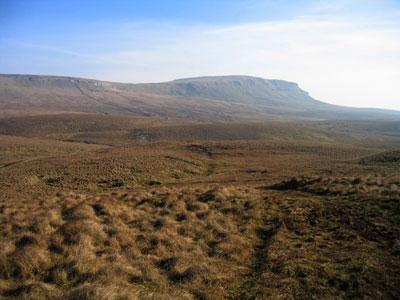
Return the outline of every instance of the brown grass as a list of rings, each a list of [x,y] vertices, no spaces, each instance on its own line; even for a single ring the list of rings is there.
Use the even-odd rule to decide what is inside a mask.
[[[177,135],[185,135],[175,128],[165,140],[122,142],[112,146],[59,142],[61,131],[52,136],[29,138],[6,136],[0,147],[2,162],[0,174],[0,298],[9,299],[326,299],[399,299],[399,271],[400,266],[399,173],[395,164],[359,164],[361,160],[389,150],[393,146],[377,142],[373,144],[289,140],[175,141]],[[200,137],[207,125],[196,129]],[[163,131],[156,126],[152,134]]]
[[[208,191],[174,190],[168,189],[124,196],[108,194],[96,197],[86,197],[71,194],[55,198],[47,206],[34,208],[32,217],[23,221],[14,219],[8,214],[3,214],[2,224],[10,223],[13,228],[12,236],[19,237],[4,244],[2,254],[2,277],[17,286],[28,280],[50,284],[55,294],[60,294],[63,299],[76,299],[72,297],[90,297],[84,299],[113,299],[115,293],[121,296],[119,291],[134,284],[139,294],[145,295],[149,291],[191,299],[187,291],[200,294],[205,284],[210,291],[210,298],[231,294],[231,289],[239,281],[245,265],[251,256],[254,242],[254,228],[259,221],[256,217],[262,209],[261,197],[249,199],[242,189],[216,187]],[[42,221],[49,229],[37,231],[36,215],[41,215]],[[103,295],[104,282],[112,283],[112,293]],[[43,212],[47,210],[53,212],[47,216]],[[67,293],[73,286],[79,287]]]
[[[70,193],[53,197],[37,203],[30,208],[31,214],[18,219],[18,202],[10,203],[3,211],[1,219],[3,238],[0,256],[2,295],[14,299],[103,299],[146,299],[151,296],[160,299],[268,299],[308,297],[334,299],[337,295],[342,298],[367,296],[394,299],[398,291],[393,285],[396,280],[398,244],[395,237],[400,233],[397,221],[399,209],[391,194],[380,193],[379,208],[376,196],[357,191],[351,195],[358,198],[310,197],[311,189],[304,193],[270,190],[263,186],[199,185],[192,188],[159,188],[136,192],[89,195]],[[38,228],[38,218],[44,225]],[[396,260],[388,260],[387,255]]]

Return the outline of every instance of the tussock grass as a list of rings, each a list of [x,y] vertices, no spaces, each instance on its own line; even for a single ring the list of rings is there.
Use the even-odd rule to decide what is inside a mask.
[[[0,261],[2,267],[3,293],[21,300],[31,289],[21,287],[29,280],[36,284],[44,284],[50,287],[55,299],[140,299],[150,294],[181,299],[195,299],[202,290],[210,299],[228,296],[234,287],[239,284],[246,265],[253,252],[258,209],[262,211],[262,198],[257,196],[249,198],[243,190],[232,187],[216,187],[196,189],[174,189],[166,188],[123,195],[115,193],[94,196],[69,193],[46,199],[32,207],[32,216],[25,219],[12,218],[12,214],[3,214],[2,224],[9,221],[12,227],[8,240],[3,242]],[[20,292],[9,292],[19,288]],[[9,211],[14,211],[10,203]],[[44,295],[51,295],[44,290]]]
[[[379,175],[375,176],[357,177],[352,176],[348,177],[325,176],[293,178],[289,180],[271,186],[272,189],[281,190],[298,190],[308,192],[317,195],[336,195],[347,196],[357,194],[393,195],[396,196],[399,194],[399,179],[397,173],[383,176]]]
[[[130,192],[114,192],[84,195],[73,192],[63,193],[31,203],[28,210],[21,212],[18,201],[7,204],[1,216],[0,279],[0,293],[7,299],[230,299],[291,299],[306,298],[343,299],[367,296],[394,299],[399,290],[392,285],[397,282],[396,269],[400,264],[398,257],[398,196],[384,192],[372,195],[357,186],[377,185],[380,190],[390,190],[397,176],[378,176],[335,178],[328,176],[305,179],[294,179],[269,189],[264,186],[201,185],[190,187],[162,187]],[[319,189],[327,184],[341,186],[349,183],[357,185],[352,194],[326,193],[321,199]],[[310,192],[318,195],[309,198]],[[24,213],[25,219],[17,213]]]
[[[44,119],[55,120],[56,116],[29,120],[40,124],[38,134],[53,132],[52,125],[59,128],[44,140],[32,139],[24,146],[26,138],[8,137],[0,148],[0,155],[14,163],[0,167],[0,298],[11,299],[296,299],[399,299],[399,191],[400,179],[396,168],[388,164],[360,164],[360,157],[369,157],[388,148],[384,145],[364,145],[273,140],[255,141],[166,141],[187,134],[182,124],[174,123],[174,130],[163,129],[161,122],[147,129],[143,120],[144,133],[151,133],[155,141],[133,140],[127,145],[128,132],[140,134],[134,127],[121,130],[114,137],[112,128],[99,128],[108,132],[87,132],[95,118],[78,117],[70,132],[64,126],[71,116],[65,116],[55,125],[42,123]],[[102,143],[119,141],[117,146],[82,144],[74,150],[74,143],[55,142],[53,153],[50,138],[65,139],[73,137],[91,142],[103,139]],[[258,126],[232,127],[222,123],[216,136],[228,133],[235,138]],[[203,136],[209,125],[199,126],[193,123],[189,129]],[[92,126],[100,125],[116,119],[104,117]],[[209,152],[211,156],[194,149],[194,144]],[[33,155],[29,157],[12,158],[13,150],[18,155]],[[89,127],[80,133],[75,132],[82,124]],[[16,129],[25,134],[24,125]],[[264,132],[263,126],[259,126],[258,134]],[[169,133],[162,142],[162,133]]]

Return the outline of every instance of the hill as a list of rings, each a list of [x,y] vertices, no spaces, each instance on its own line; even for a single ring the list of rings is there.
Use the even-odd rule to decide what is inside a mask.
[[[330,118],[350,116],[361,118],[379,118],[379,112],[361,115],[360,111],[332,106],[315,100],[292,83],[237,76],[196,78],[156,84],[122,84],[74,78],[38,76],[0,76],[0,192],[0,299],[27,300],[116,300],[177,299],[181,300],[286,299],[400,299],[400,228],[399,224],[400,200],[400,120],[319,120],[324,116]],[[383,112],[382,118],[389,118],[397,112]]]
[[[324,103],[315,100],[308,95],[308,93],[300,89],[296,83],[279,80],[268,80],[260,78],[247,76],[221,76],[217,77],[201,77],[197,78],[181,79],[166,83],[152,84],[142,84],[135,87],[150,93],[152,92],[167,95],[174,95],[188,97],[199,97],[219,100],[236,103],[240,103],[292,107],[299,107],[302,105],[324,105]]]
[[[396,111],[373,109],[358,109],[332,105],[313,99],[295,83],[279,80],[270,80],[247,76],[232,76],[204,77],[183,79],[162,83],[129,84],[68,77],[23,75],[0,75],[0,117],[49,113],[72,112],[133,115],[138,116],[150,116],[187,119],[225,120],[238,119],[362,119],[370,120],[377,119],[400,119],[400,112]]]

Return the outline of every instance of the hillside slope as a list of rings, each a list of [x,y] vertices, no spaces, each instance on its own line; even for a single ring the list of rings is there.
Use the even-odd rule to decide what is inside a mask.
[[[324,105],[324,103],[315,100],[308,95],[308,93],[300,89],[296,83],[279,80],[268,80],[260,78],[247,76],[220,76],[218,77],[201,77],[197,78],[181,79],[166,83],[152,84],[141,84],[136,86],[136,88],[147,92],[153,92],[168,95],[173,95],[189,97],[200,97],[220,100],[237,103],[268,105],[272,105],[288,107],[299,107],[302,105]]]
[[[204,77],[183,79],[162,83],[129,84],[68,77],[21,75],[0,75],[0,107],[1,117],[49,112],[78,112],[167,117],[175,118],[219,120],[236,118],[269,119],[273,118],[352,119],[400,119],[400,112],[387,110],[349,108],[345,107],[330,105],[312,98],[295,83],[279,80],[269,80],[247,76],[232,76]]]

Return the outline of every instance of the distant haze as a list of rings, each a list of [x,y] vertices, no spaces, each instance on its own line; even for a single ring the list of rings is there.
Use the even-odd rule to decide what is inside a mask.
[[[280,79],[296,82],[314,98],[328,103],[358,107],[374,107],[400,110],[400,98],[397,90],[400,85],[400,2],[395,0],[367,1],[356,0],[320,1],[303,0],[287,1],[236,0],[228,1],[153,1],[147,5],[139,1],[102,1],[71,1],[60,3],[49,1],[5,1],[0,2],[0,73],[57,75],[82,77],[130,83],[166,81],[181,78],[208,75],[248,75],[271,79]]]
[[[296,83],[278,80],[266,80],[261,78],[245,76],[221,76],[190,78],[163,83],[131,84],[67,77],[23,75],[0,75],[0,117],[46,113],[74,112],[133,115],[151,117],[215,120],[279,120],[309,119],[352,120],[400,120],[400,111],[392,110],[353,108],[327,104],[310,97],[306,91],[300,89]]]

